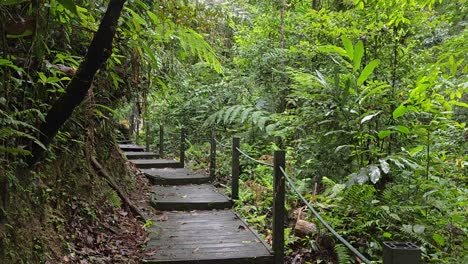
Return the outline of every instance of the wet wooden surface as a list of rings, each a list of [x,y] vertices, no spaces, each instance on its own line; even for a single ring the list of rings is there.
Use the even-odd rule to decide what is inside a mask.
[[[231,207],[231,200],[221,193],[215,187],[210,184],[202,184],[198,185],[189,185],[167,186],[154,186],[152,190],[153,192],[151,200],[151,204],[158,210],[187,210],[185,211],[200,210],[225,209]]]
[[[191,171],[184,168],[168,168],[156,169],[142,169],[142,172],[148,177],[152,184],[161,185],[177,185],[198,184],[209,183],[209,176],[204,174]]]
[[[136,159],[131,162],[138,168],[144,169],[153,168],[178,168],[182,166],[179,162],[174,160],[158,159]]]
[[[154,225],[150,230],[150,241],[148,244],[148,251],[153,255],[146,258],[144,262],[149,263],[203,263],[207,264],[216,263],[222,264],[227,263],[273,263],[273,259],[272,254],[269,249],[253,231],[230,210],[214,210],[212,211],[174,212],[167,212],[158,218],[154,219]]]
[[[153,225],[150,229],[150,239],[148,243],[143,263],[191,264],[274,264],[274,256],[269,246],[230,209],[218,210],[213,209],[231,208],[232,204],[231,200],[214,188],[213,184],[208,184],[210,178],[206,175],[181,168],[182,164],[174,160],[154,159],[141,158],[129,160],[137,167],[141,169],[154,185],[151,201],[153,206],[160,210],[167,210],[153,219]],[[134,155],[141,157],[145,155],[143,147],[127,144],[119,146],[124,150],[125,148]]]
[[[155,159],[159,158],[159,154],[157,154],[153,152],[141,152],[137,151],[139,152],[124,152],[125,156],[129,159]]]
[[[134,144],[119,144],[119,147],[122,151],[127,152],[142,152],[146,149],[145,148]]]

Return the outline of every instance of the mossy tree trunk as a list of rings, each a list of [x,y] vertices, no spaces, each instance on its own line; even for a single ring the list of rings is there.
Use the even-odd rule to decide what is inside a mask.
[[[86,96],[96,73],[107,60],[110,56],[112,52],[112,44],[118,25],[118,19],[120,18],[122,10],[126,0],[110,0],[106,13],[102,19],[98,30],[94,36],[84,60],[80,66],[76,74],[67,87],[66,92],[58,100],[47,113],[45,120],[40,126],[40,141],[46,146],[48,146],[66,121],[70,118],[75,108],[82,103]],[[33,156],[29,163],[32,165],[41,160],[45,150],[36,144],[33,144],[32,152]]]

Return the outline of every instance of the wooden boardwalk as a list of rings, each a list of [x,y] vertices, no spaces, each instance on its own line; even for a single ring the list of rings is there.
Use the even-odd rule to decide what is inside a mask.
[[[232,201],[209,183],[209,178],[205,175],[181,168],[181,163],[172,160],[156,159],[150,159],[133,154],[133,152],[143,152],[144,148],[134,145],[126,144],[122,149],[130,160],[146,174],[150,181],[154,184],[151,203],[156,209],[165,211],[162,216],[153,220],[154,224],[150,231],[150,239],[147,249],[148,253],[144,263],[167,263],[176,264],[189,263],[212,264],[241,264],[246,263],[259,264],[274,263],[273,255],[269,246],[237,215],[231,209]],[[152,152],[144,155],[151,155],[158,156]]]

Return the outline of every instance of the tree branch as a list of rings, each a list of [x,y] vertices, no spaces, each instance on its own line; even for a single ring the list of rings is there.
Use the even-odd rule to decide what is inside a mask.
[[[66,91],[51,108],[47,114],[45,121],[40,126],[40,134],[39,139],[47,148],[65,122],[69,119],[75,109],[84,99],[92,83],[94,77],[96,73],[107,60],[110,56],[112,52],[112,44],[118,24],[121,13],[126,0],[111,0],[97,32],[94,36],[84,60],[80,66],[76,74],[67,87]],[[33,156],[29,162],[30,166],[41,160],[45,150],[36,144],[33,144],[32,152]]]

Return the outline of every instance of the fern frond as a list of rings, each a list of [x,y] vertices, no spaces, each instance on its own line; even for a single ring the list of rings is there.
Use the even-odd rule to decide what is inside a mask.
[[[334,250],[337,256],[339,264],[347,264],[351,263],[351,258],[348,252],[348,249],[342,244],[337,244],[334,246]]]

